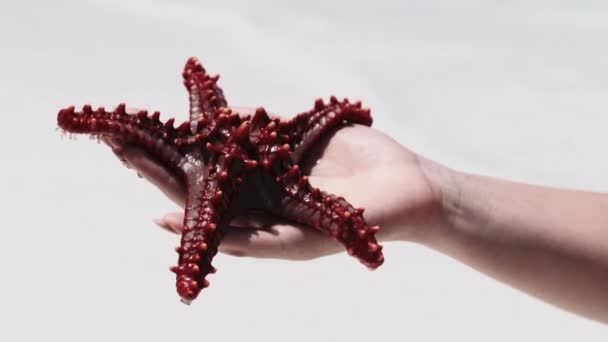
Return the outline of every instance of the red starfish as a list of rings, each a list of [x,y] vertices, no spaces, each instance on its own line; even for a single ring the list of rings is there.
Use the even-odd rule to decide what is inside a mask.
[[[67,132],[119,138],[123,141],[140,147],[184,183],[187,189],[184,225],[180,246],[175,249],[179,255],[178,265],[171,268],[176,275],[177,292],[185,303],[189,303],[209,284],[205,277],[216,269],[210,264],[232,217],[248,210],[258,209],[311,226],[332,236],[345,246],[349,254],[356,257],[369,268],[378,268],[383,262],[382,247],[378,245],[374,235],[379,226],[368,226],[362,215],[364,209],[356,209],[343,198],[319,190],[310,185],[308,177],[302,174],[298,165],[315,141],[332,129],[348,123],[371,125],[372,120],[369,109],[362,109],[360,102],[338,101],[333,95],[328,105],[318,98],[312,110],[299,114],[289,121],[269,117],[263,108],[258,108],[253,116],[242,116],[229,109],[222,90],[217,84],[218,76],[209,76],[197,59],[191,58],[186,63],[182,78],[190,96],[190,119],[174,129],[174,119],[161,123],[158,111],[150,115],[145,110],[135,114],[127,114],[123,103],[113,111],[106,111],[102,106],[95,111],[87,104],[78,112],[71,106],[58,112],[58,125]]]

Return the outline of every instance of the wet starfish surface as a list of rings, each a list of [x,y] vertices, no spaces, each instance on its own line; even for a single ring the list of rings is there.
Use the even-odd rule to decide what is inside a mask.
[[[162,166],[184,185],[187,190],[184,220],[180,246],[175,249],[179,255],[178,264],[170,269],[176,274],[176,289],[183,302],[190,303],[209,282],[204,278],[215,270],[211,263],[231,219],[240,214],[261,210],[279,217],[313,227],[332,236],[344,246],[349,254],[357,258],[371,270],[383,264],[382,248],[374,238],[379,226],[369,226],[363,217],[363,209],[354,207],[341,197],[324,192],[312,186],[300,169],[300,164],[313,144],[323,135],[349,122],[371,126],[372,120],[369,109],[363,109],[360,102],[351,103],[346,99],[340,101],[332,96],[328,104],[317,98],[313,109],[299,114],[287,121],[269,116],[263,108],[258,108],[253,115],[240,115],[229,108],[221,89],[217,84],[219,76],[210,76],[196,58],[189,58],[183,70],[183,80],[189,94],[190,106],[189,120],[174,128],[174,118],[161,123],[158,111],[150,114],[146,111],[128,114],[123,103],[111,112],[101,107],[95,110],[87,104],[78,113],[73,106],[60,110],[57,118],[59,127],[68,132],[115,138],[144,150],[148,156]]]

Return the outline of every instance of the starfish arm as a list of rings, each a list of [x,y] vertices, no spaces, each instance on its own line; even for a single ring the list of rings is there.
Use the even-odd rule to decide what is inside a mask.
[[[205,278],[210,273],[214,273],[215,269],[211,264],[213,257],[217,254],[218,248],[227,228],[229,219],[228,210],[234,190],[234,186],[226,171],[219,166],[211,171],[205,166],[206,172],[202,172],[194,166],[188,166],[189,171],[188,180],[188,193],[186,205],[180,246],[175,249],[179,255],[178,265],[171,268],[176,275],[176,288],[183,302],[188,303],[195,299],[202,289],[208,287],[209,283]]]
[[[372,122],[369,109],[365,109],[361,107],[361,103],[357,102],[352,104],[346,99],[339,101],[332,95],[329,104],[325,104],[322,99],[317,99],[314,108],[310,111],[299,114],[280,128],[280,132],[289,137],[289,144],[293,152],[291,158],[294,163],[299,163],[306,152],[317,140],[324,133],[344,123],[356,123],[370,126]]]
[[[201,64],[196,58],[192,57],[187,62],[184,68],[183,75],[184,86],[188,89],[190,104],[190,122],[194,124],[202,118],[211,119],[216,115],[216,111],[222,107],[227,107],[227,102],[224,97],[222,89],[216,84],[220,75],[210,76]],[[193,134],[196,128],[194,125],[192,129]]]
[[[58,114],[57,120],[60,128],[69,133],[82,134],[88,134],[93,137],[108,136],[119,139],[124,143],[136,146],[143,150],[151,157],[161,162],[167,166],[176,165],[182,156],[172,142],[174,136],[179,133],[172,126],[173,120],[169,120],[167,125],[159,121],[160,113],[156,112],[150,115],[144,110],[134,114],[126,114],[125,105],[121,103],[112,111],[106,111],[103,106],[95,110],[89,105],[84,105],[81,111],[76,112],[73,106],[61,110]]]
[[[281,180],[285,196],[282,200],[279,215],[292,220],[311,226],[332,236],[346,247],[348,254],[357,258],[365,265],[371,269],[379,267],[383,262],[382,246],[378,244],[374,234],[379,230],[378,226],[369,227],[363,216],[363,209],[356,209],[343,198],[321,191],[309,184],[307,177],[300,175],[298,166],[293,166]]]

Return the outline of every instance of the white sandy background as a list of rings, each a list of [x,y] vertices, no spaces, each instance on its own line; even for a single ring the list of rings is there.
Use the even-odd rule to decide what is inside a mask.
[[[231,105],[264,106],[272,112],[291,114],[310,108],[315,97],[333,94],[363,100],[375,116],[375,125],[416,151],[458,169],[541,184],[608,192],[608,4],[604,1],[193,1],[10,1],[0,0],[1,229],[0,244],[0,341],[587,341],[607,341],[607,327],[559,310],[486,277],[438,253],[413,244],[386,244],[386,265],[372,273],[344,254],[305,263],[217,256],[218,273],[210,278],[212,284],[190,308],[179,303],[168,267],[176,262],[173,247],[179,239],[154,227],[151,220],[174,208],[158,191],[121,166],[106,147],[84,138],[64,140],[56,129],[56,111],[68,105],[89,103],[111,107],[124,100],[130,106],[160,110],[163,117],[186,118],[187,98],[181,82],[181,69],[188,56],[197,55],[212,73],[218,73]]]

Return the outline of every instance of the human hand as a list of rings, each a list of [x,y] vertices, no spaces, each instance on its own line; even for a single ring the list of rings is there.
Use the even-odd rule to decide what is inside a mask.
[[[379,225],[381,228],[377,235],[379,240],[417,240],[422,238],[430,225],[440,218],[439,201],[424,173],[422,165],[425,161],[380,131],[361,125],[350,125],[339,129],[323,138],[315,144],[301,165],[303,173],[308,175],[312,185],[345,198],[356,207],[365,208],[364,217],[370,225]],[[306,260],[343,251],[342,247],[331,237],[312,228],[260,213],[253,213],[245,217],[241,216],[234,219],[220,247],[220,251],[232,255],[299,260]],[[185,187],[159,164],[149,158],[143,151],[131,146],[125,146],[117,141],[106,140],[116,154],[127,166],[135,169],[144,178],[151,182],[176,203],[183,206],[186,198]],[[182,230],[183,213],[170,213],[155,222],[160,226],[177,234]],[[239,113],[248,112],[238,108]]]

